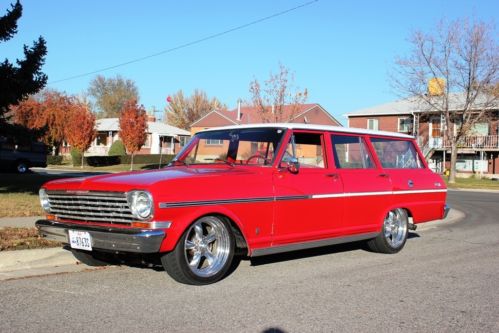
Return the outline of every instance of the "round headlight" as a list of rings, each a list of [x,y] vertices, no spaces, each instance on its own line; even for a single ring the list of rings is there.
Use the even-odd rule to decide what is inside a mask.
[[[153,202],[152,197],[150,193],[145,191],[133,191],[129,193],[129,199],[130,207],[134,216],[140,219],[147,219],[152,215],[153,211]]]
[[[43,188],[39,190],[39,193],[40,203],[43,209],[48,213],[50,212],[50,205],[49,198],[45,190]]]

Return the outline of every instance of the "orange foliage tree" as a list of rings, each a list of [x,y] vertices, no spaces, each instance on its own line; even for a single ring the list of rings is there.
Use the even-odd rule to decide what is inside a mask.
[[[147,137],[146,133],[147,127],[147,117],[145,109],[142,105],[138,105],[136,99],[129,99],[124,105],[121,111],[119,121],[120,130],[119,135],[123,142],[128,153],[132,154],[131,161],[131,165],[130,170],[133,170],[133,161],[134,153],[139,150],[145,142]]]
[[[13,117],[15,123],[31,129],[44,131],[43,140],[46,144],[55,147],[55,154],[58,155],[60,147],[65,138],[65,128],[68,124],[68,117],[75,100],[63,93],[55,91],[45,91],[36,97],[32,96],[26,100],[20,103],[16,106],[12,107]]]
[[[68,116],[68,122],[65,131],[66,141],[73,147],[77,149],[81,152],[81,166],[83,169],[84,157],[84,153],[90,146],[96,135],[95,124],[95,116],[84,103],[78,102],[74,102]]]

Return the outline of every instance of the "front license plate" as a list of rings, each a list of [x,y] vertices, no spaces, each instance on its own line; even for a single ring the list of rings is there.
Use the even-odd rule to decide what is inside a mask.
[[[71,248],[75,249],[79,249],[83,250],[92,251],[92,247],[91,236],[88,232],[82,231],[68,230],[69,240],[69,241]]]

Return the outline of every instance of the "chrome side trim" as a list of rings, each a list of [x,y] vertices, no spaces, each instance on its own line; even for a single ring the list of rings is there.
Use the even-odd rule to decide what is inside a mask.
[[[159,252],[161,244],[166,235],[163,230],[135,229],[100,227],[81,225],[63,223],[46,220],[38,220],[35,224],[41,236],[50,240],[59,241],[68,244],[68,230],[79,230],[89,232],[92,238],[92,247],[96,249],[101,249],[115,251],[142,253],[152,253]]]
[[[253,250],[250,256],[253,257],[276,254],[286,252],[296,251],[313,248],[334,245],[358,241],[367,240],[376,237],[379,233],[366,233],[364,234],[354,235],[352,236],[340,237],[307,242],[290,244],[274,246],[269,248],[257,249]]]
[[[264,202],[283,201],[300,200],[315,199],[338,198],[358,197],[367,196],[395,195],[412,194],[439,193],[447,192],[447,189],[430,189],[428,190],[415,190],[393,191],[367,192],[355,192],[339,193],[323,194],[301,195],[280,196],[272,197],[263,197],[245,198],[205,200],[197,201],[175,202],[159,202],[159,209],[190,207],[201,206],[207,206],[228,204],[249,203]]]

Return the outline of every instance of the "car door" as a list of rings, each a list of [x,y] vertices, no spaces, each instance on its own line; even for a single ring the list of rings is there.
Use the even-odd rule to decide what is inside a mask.
[[[383,171],[374,159],[372,150],[364,135],[341,133],[333,133],[331,139],[335,166],[338,174],[343,184],[344,194],[344,213],[341,231],[344,236],[348,235],[378,232],[392,201],[392,184],[389,174]]]
[[[275,200],[273,240],[273,246],[297,242],[311,241],[335,236],[340,225],[343,212],[343,200],[342,196],[343,188],[341,180],[335,172],[330,167],[326,146],[329,142],[329,138],[322,132],[306,131],[293,131],[289,136],[281,158],[280,167],[275,170],[273,179],[275,195]],[[293,170],[293,158],[299,162],[299,170]]]

